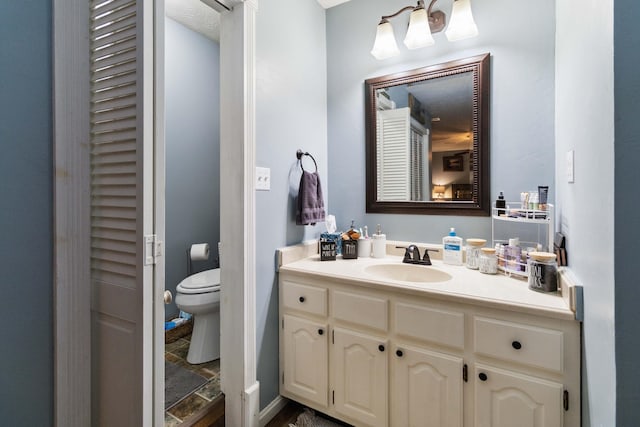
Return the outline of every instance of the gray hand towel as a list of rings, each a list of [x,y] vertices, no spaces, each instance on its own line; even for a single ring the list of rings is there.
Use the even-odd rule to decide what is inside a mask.
[[[325,214],[322,190],[319,176],[317,172],[312,172],[303,171],[300,181],[297,203],[296,216],[296,225],[314,225],[325,220]]]

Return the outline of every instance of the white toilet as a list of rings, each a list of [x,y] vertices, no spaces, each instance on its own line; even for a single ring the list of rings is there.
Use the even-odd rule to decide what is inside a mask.
[[[187,361],[192,364],[199,364],[220,358],[220,268],[203,271],[189,276],[180,282],[177,287],[175,302],[180,310],[193,315],[194,325],[187,357]]]

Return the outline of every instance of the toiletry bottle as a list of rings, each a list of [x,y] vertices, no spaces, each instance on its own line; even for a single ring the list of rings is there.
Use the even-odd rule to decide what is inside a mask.
[[[501,191],[495,203],[496,211],[497,209],[497,214],[498,216],[502,216],[506,215],[506,202],[504,198],[503,192]]]
[[[368,230],[367,226],[364,226],[364,231],[361,235],[358,241],[358,257],[370,257],[372,249],[372,241],[368,235]]]
[[[456,237],[455,228],[452,227],[450,230],[449,235],[443,238],[443,262],[447,264],[456,265],[462,265],[462,238],[457,236]]]
[[[524,266],[521,262],[521,249],[519,245],[519,238],[510,238],[509,243],[505,248],[505,260],[506,264],[505,268],[510,271],[524,271]]]
[[[534,211],[539,209],[539,196],[537,191],[530,191],[529,194],[529,207],[528,205],[529,210],[530,210]],[[533,214],[531,216],[533,219]]]
[[[372,257],[377,258],[384,258],[386,255],[386,235],[381,233],[381,227],[378,223],[376,233],[372,237]]]

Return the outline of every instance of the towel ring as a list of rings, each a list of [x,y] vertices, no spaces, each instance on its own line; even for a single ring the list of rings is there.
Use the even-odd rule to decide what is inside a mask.
[[[315,167],[317,173],[317,169],[318,171],[317,163],[314,157],[308,152],[303,152],[302,150],[298,149],[296,153],[296,156],[300,165],[301,168],[304,172],[304,168],[302,162],[302,156],[308,156],[313,160]]]

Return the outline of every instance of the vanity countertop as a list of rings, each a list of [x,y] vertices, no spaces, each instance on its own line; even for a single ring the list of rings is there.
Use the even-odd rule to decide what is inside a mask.
[[[453,278],[443,282],[410,282],[381,278],[367,272],[365,268],[377,264],[402,264],[402,256],[389,255],[384,258],[360,258],[353,260],[338,259],[334,261],[320,261],[320,255],[312,255],[301,259],[283,263],[278,270],[283,272],[306,275],[316,278],[345,281],[358,286],[388,290],[391,288],[395,291],[405,294],[424,295],[442,300],[476,304],[480,303],[484,306],[515,310],[532,314],[570,320],[576,317],[570,306],[568,295],[572,290],[563,281],[562,274],[559,278],[565,295],[561,292],[545,293],[530,290],[526,279],[509,277],[500,272],[495,275],[489,275],[464,267],[445,264],[440,260],[432,260],[433,266],[416,266],[425,269],[436,269],[449,273]]]

